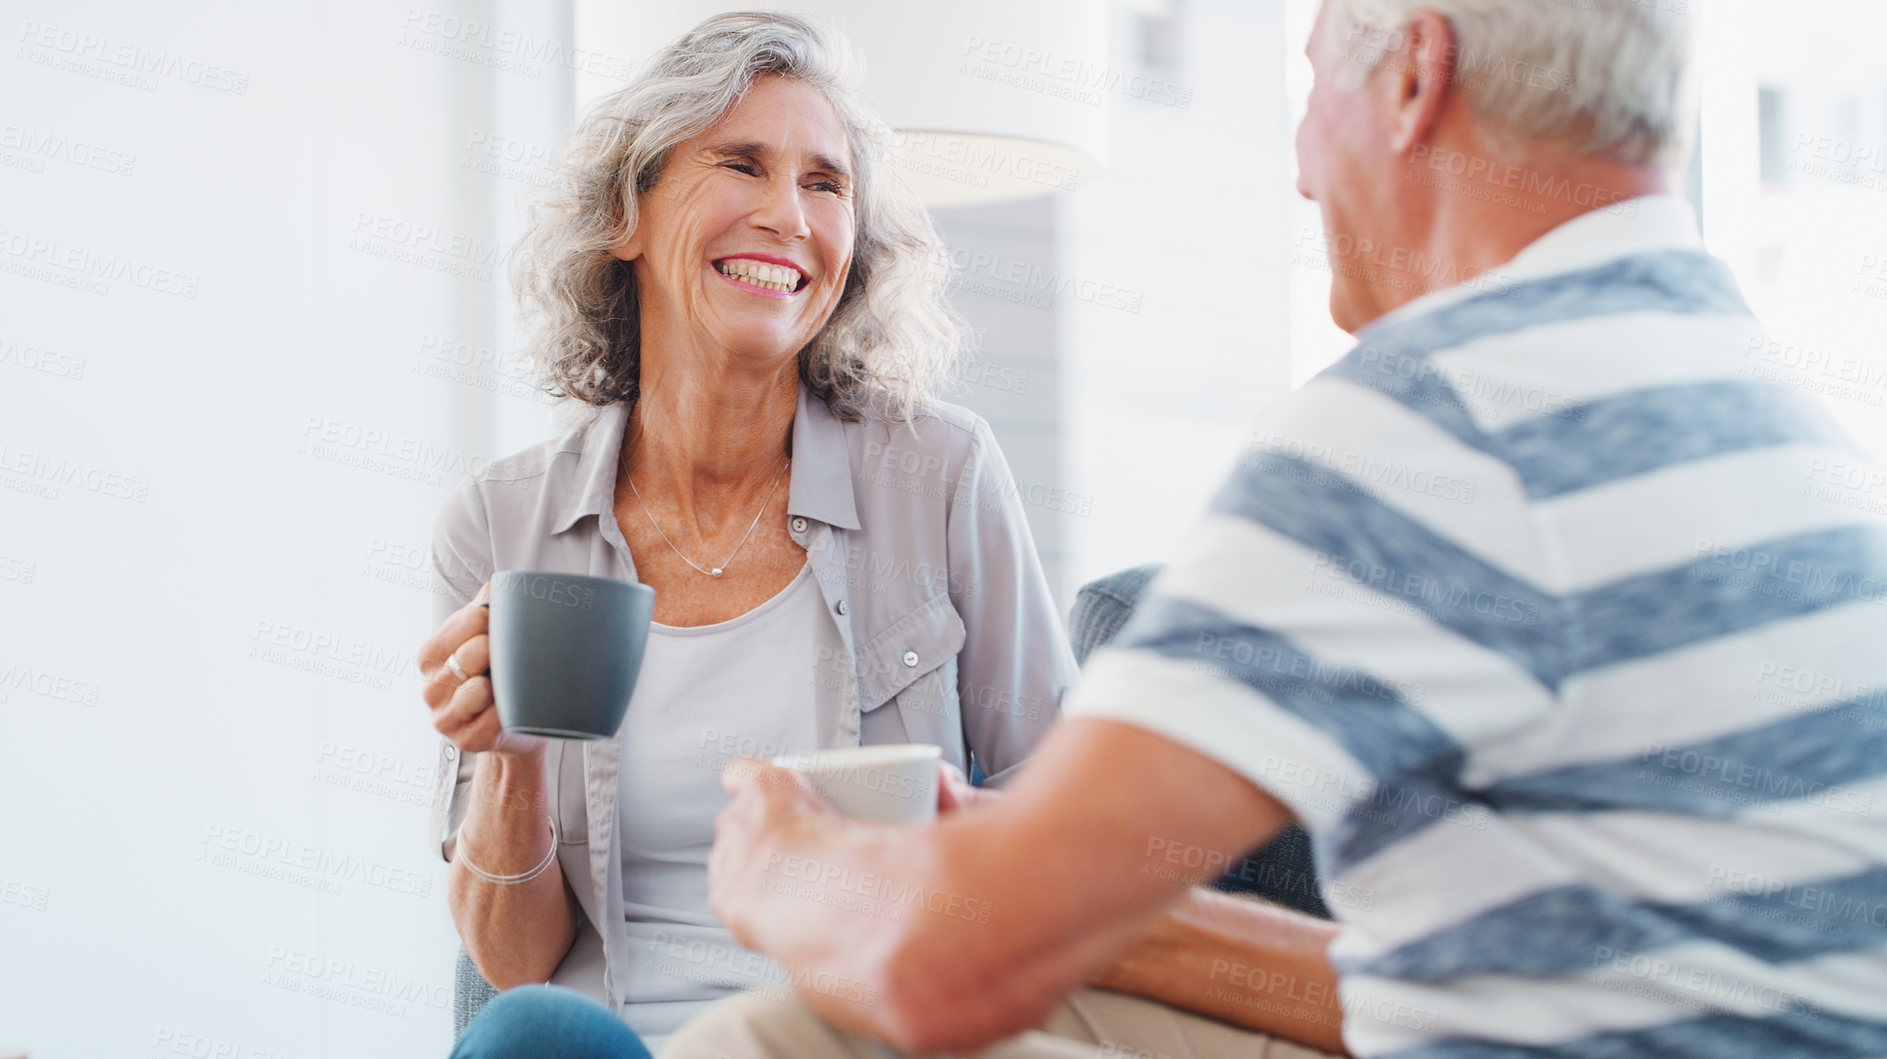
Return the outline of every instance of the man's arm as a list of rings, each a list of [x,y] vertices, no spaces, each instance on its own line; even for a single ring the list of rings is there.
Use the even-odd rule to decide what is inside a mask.
[[[1335,924],[1254,898],[1195,886],[1086,983],[1091,986],[1153,999],[1167,1005],[1340,1054],[1344,1053],[1337,975],[1326,954],[1338,931]],[[940,775],[939,813],[1000,800],[1003,792],[972,787],[959,771],[945,764]]]
[[[783,771],[748,760],[731,765],[725,779],[734,799],[719,821],[709,875],[712,903],[739,941],[778,958],[810,1006],[835,1023],[916,1052],[968,1049],[1034,1027],[1066,996],[1153,929],[1176,898],[1279,830],[1289,818],[1284,807],[1236,772],[1188,748],[1130,724],[1078,719],[1056,726],[1004,799],[952,812],[932,828],[895,828],[841,820]],[[1281,1036],[1327,1046],[1329,1028],[1306,1018],[1280,1018],[1274,1029]],[[901,908],[870,909],[847,897],[887,899]],[[826,988],[821,983],[871,983],[874,989]],[[817,895],[791,880],[822,879]],[[1293,967],[1315,968],[1305,956]]]
[[[1336,1054],[1346,1054],[1342,1037],[1342,1010],[1337,990],[1337,975],[1325,954],[1338,929],[1331,923],[1287,909],[1196,887],[1089,982],[1097,987],[1140,996]]]

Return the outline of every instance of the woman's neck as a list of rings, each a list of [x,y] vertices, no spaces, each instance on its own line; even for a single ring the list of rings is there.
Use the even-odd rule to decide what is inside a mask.
[[[645,503],[672,509],[679,519],[707,537],[728,518],[751,517],[751,508],[774,481],[788,455],[799,390],[797,357],[768,374],[740,370],[728,357],[689,357],[681,364],[658,353],[642,357],[639,393],[624,440],[622,463]]]

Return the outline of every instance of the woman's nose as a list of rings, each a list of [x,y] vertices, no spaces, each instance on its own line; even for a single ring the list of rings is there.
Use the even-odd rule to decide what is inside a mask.
[[[803,239],[811,234],[797,182],[784,180],[770,180],[762,191],[763,199],[751,217],[754,224],[786,239]]]

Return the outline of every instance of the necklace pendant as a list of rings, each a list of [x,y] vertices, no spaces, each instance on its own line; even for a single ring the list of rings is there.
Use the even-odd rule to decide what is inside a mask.
[[[721,578],[724,573],[724,566],[718,566],[708,569],[701,567],[686,556],[662,530],[653,513],[640,496],[632,477],[628,475],[625,463],[623,476],[648,519],[652,527],[673,552],[692,568],[714,578]],[[724,562],[732,560],[745,545],[758,524],[778,486],[790,467],[790,458],[780,469],[748,529]]]

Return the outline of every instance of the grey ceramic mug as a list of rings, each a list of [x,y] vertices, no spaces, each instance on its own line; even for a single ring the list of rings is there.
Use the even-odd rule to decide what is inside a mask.
[[[606,578],[537,571],[502,571],[492,576],[489,633],[491,649],[490,671],[499,719],[506,730],[537,735],[583,739],[611,738],[619,729],[634,689],[647,640],[655,594],[650,586]]]

